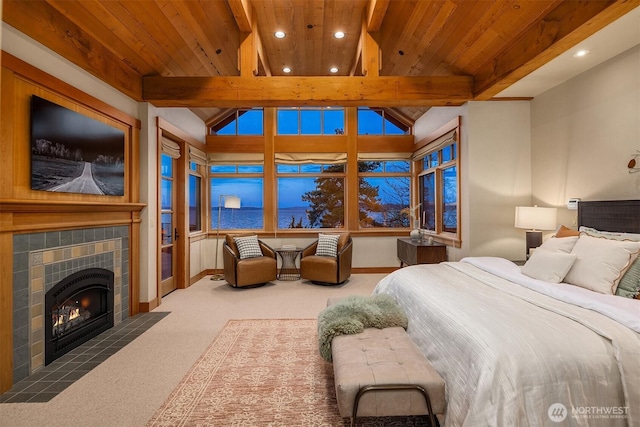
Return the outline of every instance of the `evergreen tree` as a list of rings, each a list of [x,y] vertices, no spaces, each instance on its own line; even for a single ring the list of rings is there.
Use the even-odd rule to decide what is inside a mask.
[[[370,212],[383,212],[384,208],[379,197],[379,188],[370,184],[362,178],[359,178],[359,222],[361,227],[376,227],[384,225],[367,214]],[[379,168],[382,162],[370,161],[358,162],[358,172],[370,172]]]
[[[319,177],[315,179],[316,187],[302,196],[302,200],[310,203],[310,208],[306,211],[311,227],[317,227],[330,228],[341,227],[344,223],[344,177]],[[363,179],[359,177],[359,219],[362,226],[368,227],[381,225],[367,215],[367,212],[381,212],[383,207],[379,198],[379,189],[369,184]],[[358,162],[359,172],[368,172],[374,170],[380,166],[380,162]],[[329,173],[342,172],[344,165],[331,165],[324,172]]]

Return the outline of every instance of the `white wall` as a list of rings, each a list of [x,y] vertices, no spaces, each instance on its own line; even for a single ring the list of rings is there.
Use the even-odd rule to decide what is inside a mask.
[[[532,171],[533,199],[541,204],[559,206],[559,221],[569,226],[574,225],[575,214],[563,208],[570,197],[588,200],[640,199],[640,173],[628,174],[627,164],[633,153],[640,149],[640,45],[629,50],[570,80],[536,97],[531,103]]]
[[[514,228],[515,207],[519,205],[529,205],[531,201],[530,144],[530,122],[529,101],[511,101],[506,102],[471,102],[459,107],[448,107],[432,108],[415,123],[416,141],[430,134],[457,116],[461,116],[461,151],[460,168],[462,192],[460,204],[462,220],[461,229],[462,245],[460,249],[448,248],[449,260],[458,260],[465,256],[499,256],[514,260],[524,259],[524,232]]]
[[[525,255],[525,232],[514,227],[515,207],[520,205],[529,206],[531,202],[531,157],[530,126],[530,105],[528,101],[512,101],[508,102],[469,102],[467,158],[462,158],[463,170],[467,172],[466,200],[468,204],[468,247],[468,256],[498,256],[514,260],[523,260]]]

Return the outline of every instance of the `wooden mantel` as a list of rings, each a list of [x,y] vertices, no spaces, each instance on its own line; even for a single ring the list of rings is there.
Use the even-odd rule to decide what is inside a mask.
[[[126,226],[129,230],[128,255],[129,316],[137,314],[140,308],[140,238],[141,212],[147,205],[139,202],[140,184],[139,159],[140,121],[32,66],[3,52],[1,80],[2,85],[0,141],[0,247],[2,251],[0,264],[0,394],[13,386],[14,238],[19,235],[105,227]],[[125,136],[124,148],[125,158],[125,182],[123,195],[117,196],[37,191],[31,189],[29,101],[34,95],[46,98],[50,101],[121,130]]]
[[[49,213],[56,212],[75,212],[82,211],[86,212],[105,211],[113,212],[124,211],[140,211],[147,205],[143,203],[118,203],[118,204],[103,202],[88,202],[76,201],[72,202],[64,201],[36,200],[0,199],[0,212],[45,212]]]
[[[2,233],[11,232],[16,233],[83,228],[87,227],[140,224],[140,212],[145,208],[146,204],[140,203],[119,203],[115,204],[88,202],[69,202],[38,200],[14,200],[0,199],[0,215],[2,219]]]

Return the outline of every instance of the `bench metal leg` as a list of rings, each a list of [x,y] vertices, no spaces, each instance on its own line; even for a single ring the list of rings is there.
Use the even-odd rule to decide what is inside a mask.
[[[380,391],[403,390],[416,390],[420,391],[425,399],[430,419],[431,427],[437,427],[436,420],[432,408],[428,394],[425,388],[419,385],[413,384],[384,384],[382,385],[371,385],[362,387],[357,393],[353,407],[353,411],[350,426],[354,427],[356,423],[357,412],[360,398],[366,393],[370,391]]]

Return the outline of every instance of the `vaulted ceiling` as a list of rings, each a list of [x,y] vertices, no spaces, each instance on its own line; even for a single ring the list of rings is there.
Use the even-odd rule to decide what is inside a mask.
[[[134,99],[160,106],[186,106],[206,121],[222,117],[234,108],[257,106],[348,105],[393,108],[396,114],[411,123],[433,105],[460,105],[468,100],[486,100],[639,5],[639,0],[587,0],[583,1],[533,0],[486,1],[456,0],[136,0],[124,1],[74,0],[4,0],[2,20]],[[285,38],[274,38],[274,31],[285,31]],[[346,33],[343,39],[334,38],[336,30]]]

